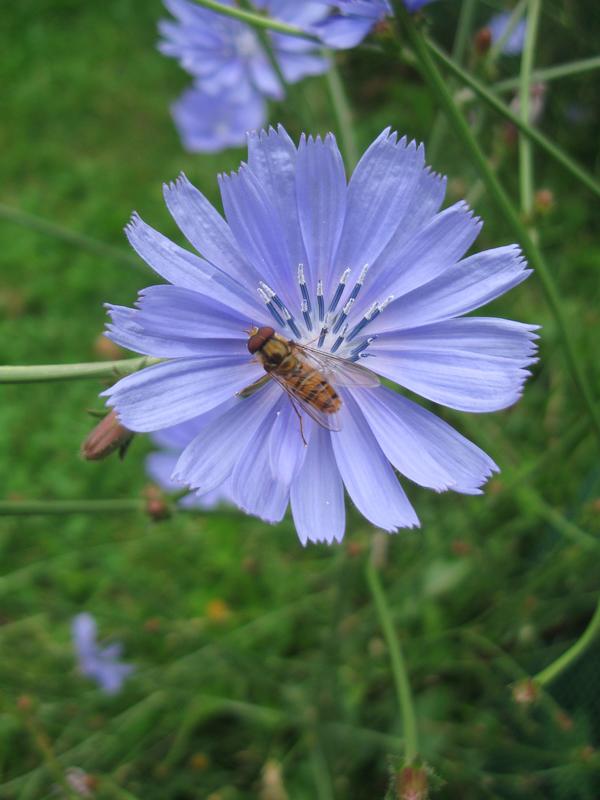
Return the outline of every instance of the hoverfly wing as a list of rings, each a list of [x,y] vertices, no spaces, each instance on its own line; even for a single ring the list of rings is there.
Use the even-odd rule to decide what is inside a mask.
[[[331,384],[343,387],[368,388],[374,388],[380,384],[380,378],[368,368],[331,353],[326,353],[307,346],[294,342],[293,345],[300,357],[308,360]]]
[[[296,412],[299,413],[298,409],[302,410],[310,418],[326,430],[337,431],[341,431],[341,422],[338,413],[328,413],[323,411],[316,406],[308,402],[297,393],[281,378],[274,373],[270,373],[272,378],[278,383],[288,396]]]

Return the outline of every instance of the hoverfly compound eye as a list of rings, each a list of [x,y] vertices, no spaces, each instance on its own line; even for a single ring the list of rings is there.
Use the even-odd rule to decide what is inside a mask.
[[[247,345],[248,351],[253,354],[260,350],[269,339],[273,336],[275,332],[273,328],[268,326],[265,326],[258,329],[254,334],[250,336]]]

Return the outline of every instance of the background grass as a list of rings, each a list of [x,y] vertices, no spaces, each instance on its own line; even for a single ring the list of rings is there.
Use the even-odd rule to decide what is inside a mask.
[[[57,781],[40,752],[44,741],[63,769],[78,766],[94,776],[97,798],[187,798],[283,800],[284,794],[268,794],[266,775],[279,771],[289,798],[380,798],[386,794],[391,769],[402,761],[402,733],[387,653],[363,573],[375,531],[357,515],[351,516],[344,546],[301,548],[288,518],[276,528],[231,513],[204,516],[183,514],[157,525],[142,515],[5,518],[0,523],[0,798],[55,798]],[[541,357],[519,405],[505,412],[478,417],[440,413],[489,452],[503,468],[482,497],[439,495],[406,486],[422,520],[422,530],[389,537],[382,578],[407,660],[416,701],[423,756],[438,774],[440,798],[597,798],[600,794],[600,692],[599,647],[592,647],[533,708],[513,703],[509,684],[546,666],[583,632],[597,600],[600,523],[600,472],[596,445],[565,366],[552,318],[535,277],[493,305],[493,313],[542,324]],[[188,79],[154,49],[160,2],[48,0],[22,0],[3,9],[0,68],[4,102],[0,127],[0,200],[127,251],[122,229],[133,207],[164,233],[182,241],[162,202],[161,183],[183,171],[217,204],[216,173],[236,167],[242,151],[206,157],[184,154],[169,119],[168,106]],[[0,219],[0,361],[9,364],[94,360],[104,322],[103,302],[129,304],[150,273]],[[150,444],[138,436],[124,462],[82,463],[78,446],[93,423],[85,409],[98,406],[99,382],[91,381],[1,387],[2,494],[7,498],[133,497],[146,485],[143,462]],[[536,188],[551,188],[556,205],[536,223],[592,385],[598,390],[599,282],[598,203],[556,165],[535,153]],[[361,147],[387,124],[427,142],[437,109],[416,74],[376,53],[355,51],[340,58],[355,110]],[[599,78],[593,73],[552,82],[540,126],[597,175]],[[103,636],[121,640],[137,671],[117,697],[107,698],[76,672],[69,632],[70,619],[83,609],[96,615]],[[596,2],[545,2],[536,64],[545,66],[597,54],[600,24]],[[507,244],[507,232],[450,132],[432,164],[450,176],[449,200],[474,192],[475,208],[487,220],[477,248]],[[472,121],[509,190],[517,194],[517,157],[502,123],[475,105]],[[459,4],[441,2],[428,9],[436,37],[450,47]],[[322,132],[332,125],[322,83],[315,79],[304,86]],[[300,129],[293,108],[283,105],[270,114],[296,134]],[[496,77],[516,75],[519,59],[501,59]],[[480,2],[476,20],[481,24],[499,4]],[[33,704],[26,714],[17,705],[24,694]]]

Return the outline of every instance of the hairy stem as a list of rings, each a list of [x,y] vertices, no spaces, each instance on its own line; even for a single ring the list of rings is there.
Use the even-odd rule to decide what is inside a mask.
[[[403,727],[403,731],[405,742],[405,755],[408,766],[416,760],[419,751],[418,732],[410,683],[400,643],[396,633],[384,592],[373,559],[369,558],[367,563],[366,574],[368,584],[374,600],[375,606],[389,651],[392,669]]]
[[[599,600],[592,617],[586,629],[580,638],[565,652],[553,662],[538,673],[533,679],[536,683],[542,686],[546,686],[553,681],[584,653],[600,633],[600,600]]]
[[[151,365],[159,363],[162,359],[143,356],[139,358],[132,358],[103,362],[93,362],[69,364],[38,365],[24,366],[0,366],[0,384],[28,383],[39,382],[72,380],[82,378],[111,378],[116,379],[134,372]]]

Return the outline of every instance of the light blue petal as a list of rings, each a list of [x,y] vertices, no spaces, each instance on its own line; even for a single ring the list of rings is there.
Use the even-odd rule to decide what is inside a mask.
[[[471,311],[495,299],[527,278],[531,271],[526,268],[526,262],[517,245],[511,245],[482,252],[464,259],[428,283],[406,294],[388,306],[385,310],[368,328],[369,334],[405,329],[451,318]]]
[[[267,284],[281,296],[291,310],[298,301],[298,290],[295,273],[297,266],[292,265],[280,213],[254,174],[248,167],[243,164],[239,171],[228,176],[222,174],[219,180],[223,202],[228,222],[241,249]]]
[[[297,151],[295,146],[282,125],[278,125],[276,130],[270,127],[269,131],[251,132],[248,136],[248,165],[275,205],[280,210],[283,229],[291,259],[292,266],[307,262],[299,221],[296,194],[296,167]]]
[[[450,489],[462,493],[481,494],[480,486],[498,469],[494,462],[485,453],[442,420],[396,392],[382,386],[374,390],[361,393],[360,400],[361,409],[385,455],[399,472],[420,485],[439,491]]]
[[[108,405],[115,408],[122,424],[133,431],[148,432],[173,425],[195,417],[215,407],[229,399],[239,391],[265,374],[259,365],[249,361],[247,356],[224,358],[185,358],[154,365],[124,378],[100,395],[108,398]]]
[[[272,413],[275,406],[281,399],[281,389],[272,383],[248,399],[236,399],[231,407],[213,423],[206,426],[196,438],[184,449],[177,463],[173,478],[203,493],[211,491],[223,483],[230,475],[246,446],[268,413]],[[252,470],[252,462],[245,464],[247,469]]]
[[[296,183],[299,220],[308,261],[305,265],[310,290],[314,295],[318,279],[327,280],[333,263],[344,225],[346,209],[346,180],[343,162],[334,137],[330,133],[325,140],[301,137],[299,146],[296,173]]]
[[[400,527],[412,527],[420,525],[418,519],[395,474],[364,417],[359,407],[360,397],[369,390],[357,390],[355,399],[349,391],[340,390],[343,398],[343,405],[340,414],[342,425],[342,430],[330,434],[336,462],[347,491],[359,511],[373,524],[387,531],[394,532]]]
[[[306,455],[306,448],[302,436],[308,441],[310,435],[312,423],[309,418],[303,415],[301,433],[300,421],[289,400],[284,398],[276,413],[276,418],[273,423],[269,437],[269,462],[273,478],[289,485],[301,467]]]
[[[424,152],[422,147],[417,148],[414,142],[407,144],[405,137],[397,143],[396,136],[387,129],[370,145],[355,169],[348,186],[346,219],[335,263],[336,279],[345,267],[359,270],[366,264],[372,265],[390,240],[403,216],[413,200],[412,192],[422,172],[424,163]]]
[[[345,511],[343,483],[333,453],[331,442],[331,434],[320,426],[314,425],[303,466],[291,485],[291,509],[296,529],[301,542],[305,544],[309,541],[330,543],[342,540],[345,528]]]
[[[250,291],[255,292],[258,279],[241,253],[229,226],[203,194],[190,183],[185,175],[181,174],[175,182],[164,186],[164,198],[170,212],[181,230],[193,246],[210,262],[244,285],[250,284]]]

